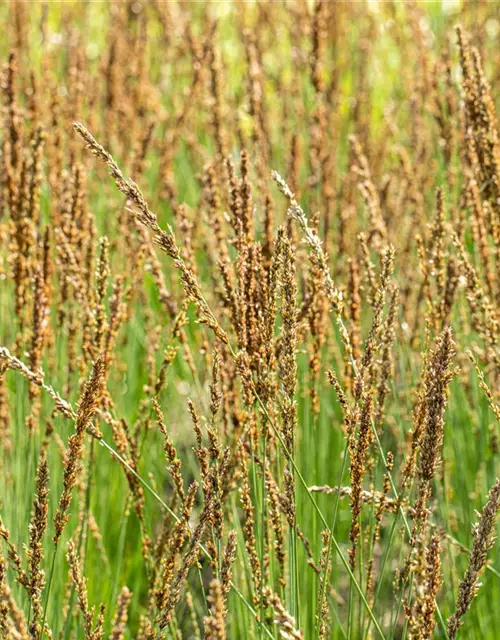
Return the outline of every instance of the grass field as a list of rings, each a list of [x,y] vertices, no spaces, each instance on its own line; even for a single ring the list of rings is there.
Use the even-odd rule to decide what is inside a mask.
[[[496,108],[500,98],[500,2],[477,1],[101,2],[1,2],[0,269],[0,639],[350,639],[500,638],[500,546],[495,544],[500,496],[500,146]]]

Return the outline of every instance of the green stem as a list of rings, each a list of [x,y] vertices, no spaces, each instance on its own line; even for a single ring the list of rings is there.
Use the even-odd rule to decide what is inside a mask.
[[[58,541],[54,547],[53,552],[50,571],[49,576],[47,587],[47,593],[44,608],[41,631],[41,635],[40,640],[43,640],[45,633],[45,626],[46,618],[48,607],[49,600],[55,567],[57,553],[59,546]]]
[[[118,588],[125,546],[128,521],[130,512],[130,493],[128,493],[125,502],[125,509],[121,520],[120,529],[120,533],[118,543],[118,552],[116,568],[114,574],[112,592],[111,603],[115,604],[118,594]]]
[[[266,477],[267,445],[267,441],[266,437],[267,431],[267,425],[264,424],[263,431],[263,451],[262,480],[261,491],[262,495],[261,514],[261,552],[260,556],[261,572],[261,583],[260,606],[260,617],[259,638],[261,638],[265,619],[265,610],[263,598],[264,582],[264,567],[265,545],[266,519],[266,492],[265,481]]]
[[[319,607],[321,607],[326,592],[328,577],[328,568],[330,563],[332,548],[332,537],[330,534],[324,576],[321,585],[321,591],[319,603]],[[347,464],[348,443],[347,440],[344,449],[342,466],[339,481],[337,487],[341,488]],[[340,490],[336,495],[334,507],[334,511],[330,528],[330,530],[333,534],[335,527],[340,496]],[[317,636],[319,639],[319,616],[321,612],[318,608],[317,617]]]

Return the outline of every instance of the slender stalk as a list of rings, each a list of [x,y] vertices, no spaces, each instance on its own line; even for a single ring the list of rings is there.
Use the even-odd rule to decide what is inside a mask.
[[[45,633],[45,625],[48,608],[48,606],[51,590],[54,574],[57,553],[59,546],[58,542],[54,545],[53,550],[52,559],[50,567],[48,583],[47,584],[47,591],[44,608],[41,630],[41,640],[43,640]]]

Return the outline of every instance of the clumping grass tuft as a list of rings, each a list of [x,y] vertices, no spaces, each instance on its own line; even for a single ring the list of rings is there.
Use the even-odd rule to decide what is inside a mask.
[[[495,544],[500,500],[500,186],[498,2],[343,1],[249,2],[134,1],[37,3],[1,2],[0,248],[0,636],[2,640],[230,640],[363,640],[496,639],[500,585],[500,547]]]

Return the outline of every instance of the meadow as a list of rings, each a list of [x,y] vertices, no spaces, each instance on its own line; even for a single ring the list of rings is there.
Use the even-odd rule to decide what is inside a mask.
[[[195,2],[77,0],[73,2],[0,2],[0,93],[0,640],[239,640],[423,640],[432,638],[500,639],[500,545],[495,543],[500,497],[500,120],[500,1],[411,0]]]

